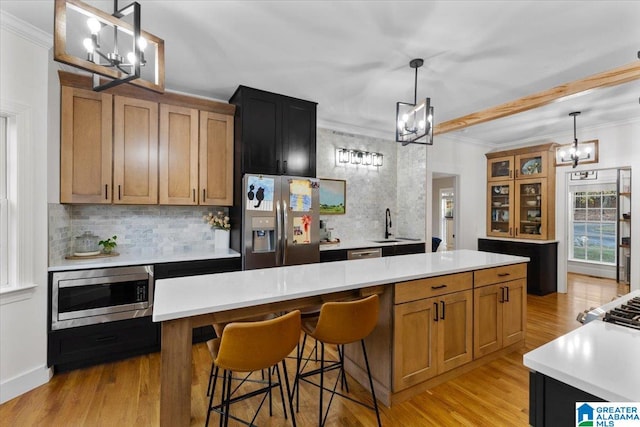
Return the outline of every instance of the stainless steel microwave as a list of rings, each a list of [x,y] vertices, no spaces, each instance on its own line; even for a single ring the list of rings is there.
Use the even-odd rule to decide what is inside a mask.
[[[133,266],[131,267],[121,267],[55,272],[52,275],[51,302],[51,329],[54,330],[147,316],[152,314],[154,287],[153,266]]]

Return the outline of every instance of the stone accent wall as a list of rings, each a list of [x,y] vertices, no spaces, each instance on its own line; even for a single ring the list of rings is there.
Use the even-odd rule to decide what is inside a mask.
[[[427,146],[418,144],[410,144],[403,147],[399,143],[397,149],[397,202],[398,214],[394,227],[397,223],[396,233],[397,237],[425,238],[426,204],[426,166]]]
[[[49,232],[50,246],[49,263],[54,263],[72,252],[75,237],[88,230],[102,238],[118,235],[118,249],[132,251],[150,248],[158,248],[166,251],[194,249],[201,247],[213,246],[214,232],[203,220],[203,216],[210,212],[227,211],[226,208],[195,206],[160,206],[114,205],[69,205],[49,204]]]
[[[317,132],[317,178],[325,178],[346,180],[346,215],[322,215],[321,219],[325,220],[334,238],[339,238],[343,240],[379,239],[384,237],[384,218],[385,208],[390,208],[393,216],[396,211],[396,172],[395,145],[388,141],[319,128]],[[377,167],[347,164],[338,164],[335,153],[337,148],[342,148],[383,153],[383,166]]]

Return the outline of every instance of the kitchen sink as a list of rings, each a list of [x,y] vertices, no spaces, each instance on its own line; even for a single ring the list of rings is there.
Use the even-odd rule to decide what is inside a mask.
[[[402,237],[398,237],[395,239],[402,241],[419,241],[423,239],[416,238]]]
[[[398,242],[401,240],[389,239],[386,239],[382,240],[375,240],[372,242],[379,243],[391,243]]]

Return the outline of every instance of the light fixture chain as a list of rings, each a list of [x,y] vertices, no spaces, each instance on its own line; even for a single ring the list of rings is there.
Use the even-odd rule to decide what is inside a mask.
[[[414,107],[417,103],[417,86],[418,72],[418,68],[420,67],[416,67],[415,70],[414,90]]]

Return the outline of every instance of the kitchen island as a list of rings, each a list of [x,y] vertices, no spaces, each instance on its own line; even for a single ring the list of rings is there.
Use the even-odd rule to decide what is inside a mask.
[[[523,358],[524,365],[530,369],[530,425],[534,426],[575,425],[575,402],[640,402],[640,330],[606,322],[596,319],[552,341],[525,354]],[[640,297],[640,291],[634,291],[607,305],[610,309],[633,297]]]
[[[468,275],[478,271],[489,271],[489,275],[479,275],[479,280],[485,280],[492,275],[508,276],[514,267],[523,272],[528,258],[466,250],[410,255],[352,261],[343,261],[273,268],[160,280],[156,281],[153,321],[162,323],[162,343],[160,420],[162,426],[187,426],[190,420],[191,354],[191,331],[193,327],[218,322],[228,322],[258,315],[307,307],[325,302],[395,291],[391,287],[400,282],[409,282],[460,274]],[[417,281],[401,291],[408,300],[412,292],[420,293]],[[382,306],[380,322],[383,329],[388,327],[389,315]],[[357,354],[354,358],[354,366],[357,370]],[[503,300],[505,287],[501,287]]]

